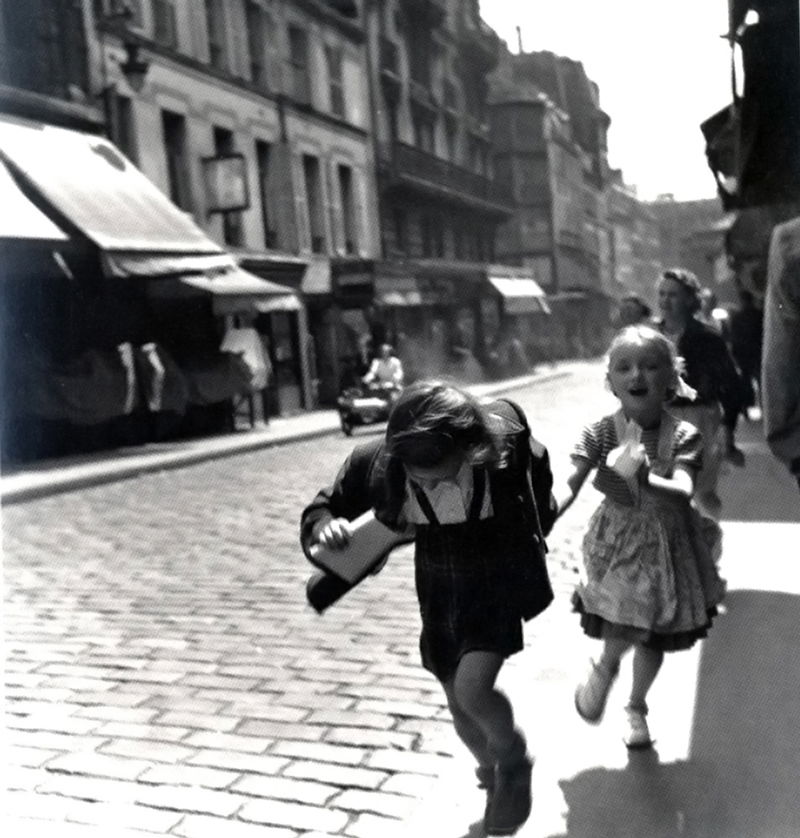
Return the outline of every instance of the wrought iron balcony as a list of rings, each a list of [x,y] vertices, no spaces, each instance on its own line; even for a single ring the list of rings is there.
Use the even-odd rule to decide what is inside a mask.
[[[434,95],[427,85],[411,78],[409,86],[409,92],[412,103],[434,112],[438,109],[438,104]]]
[[[399,93],[401,82],[399,63],[398,46],[394,41],[384,36],[381,36],[379,50],[379,64],[382,81],[386,87],[386,92],[396,97]]]
[[[391,145],[382,147],[382,167],[386,185],[434,195],[445,201],[481,207],[503,214],[512,213],[510,196],[492,179],[459,166],[415,147],[397,141]]]

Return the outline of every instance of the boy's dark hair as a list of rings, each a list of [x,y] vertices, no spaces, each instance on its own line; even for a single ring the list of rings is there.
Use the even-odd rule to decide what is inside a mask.
[[[472,463],[498,462],[501,456],[500,440],[490,425],[488,415],[476,398],[453,385],[438,381],[419,381],[404,390],[391,411],[386,432],[387,449],[391,455],[408,465],[424,468],[435,467],[456,452],[466,453]]]

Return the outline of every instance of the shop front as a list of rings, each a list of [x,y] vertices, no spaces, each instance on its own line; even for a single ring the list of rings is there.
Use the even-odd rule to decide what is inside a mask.
[[[535,279],[532,270],[518,266],[490,265],[487,274],[487,281],[494,294],[483,300],[483,317],[489,355],[488,366],[493,377],[504,377],[526,374],[538,363],[552,359],[551,310],[546,295]]]
[[[258,315],[258,305],[296,295],[289,289],[265,281],[245,271],[169,200],[109,142],[98,136],[5,116],[0,121],[0,158],[15,186],[67,239],[48,242],[17,238],[12,248],[17,255],[2,283],[4,334],[15,336],[14,352],[6,353],[3,374],[4,425],[28,429],[39,442],[16,445],[23,459],[232,429],[237,403],[262,389],[268,366],[255,341],[243,335],[242,319]]]
[[[260,278],[283,287],[284,293],[256,303],[255,327],[261,336],[272,368],[272,373],[264,395],[263,409],[267,415],[290,415],[317,407],[319,398],[315,360],[306,307],[303,302],[305,276],[309,269],[309,259],[282,253],[239,252],[234,253],[239,265]]]

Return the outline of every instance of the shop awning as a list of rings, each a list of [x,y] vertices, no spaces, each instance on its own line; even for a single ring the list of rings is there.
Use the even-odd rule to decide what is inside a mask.
[[[0,158],[49,202],[57,212],[64,216],[100,248],[107,251],[145,251],[153,253],[223,253],[222,249],[207,236],[191,217],[176,206],[110,142],[100,136],[5,116],[0,119]]]
[[[0,239],[22,239],[61,242],[67,241],[69,237],[24,194],[11,175],[7,167],[0,162]]]
[[[222,315],[245,311],[298,310],[303,306],[297,295],[285,287],[253,275],[237,266],[231,270],[216,274],[189,274],[181,276],[149,279],[147,287],[148,294],[155,299],[176,300],[211,295],[214,314]]]
[[[501,296],[505,313],[512,315],[520,314],[543,313],[549,314],[550,310],[545,293],[534,279],[527,277],[494,276],[490,274],[488,278],[490,283]]]

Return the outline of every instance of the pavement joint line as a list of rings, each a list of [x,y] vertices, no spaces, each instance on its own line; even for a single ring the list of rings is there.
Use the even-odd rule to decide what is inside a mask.
[[[330,424],[313,428],[279,431],[270,434],[242,435],[225,435],[186,443],[195,445],[187,450],[171,451],[144,451],[137,453],[135,448],[125,449],[118,460],[111,455],[99,462],[88,461],[77,465],[63,465],[57,460],[53,461],[53,468],[39,467],[30,472],[23,471],[6,475],[0,474],[0,505],[10,505],[133,478],[148,474],[178,469],[206,462],[288,444],[329,436],[341,432],[338,416],[331,416]],[[553,370],[501,381],[469,385],[465,388],[482,397],[505,393],[528,386],[544,383],[571,375],[570,370]]]

